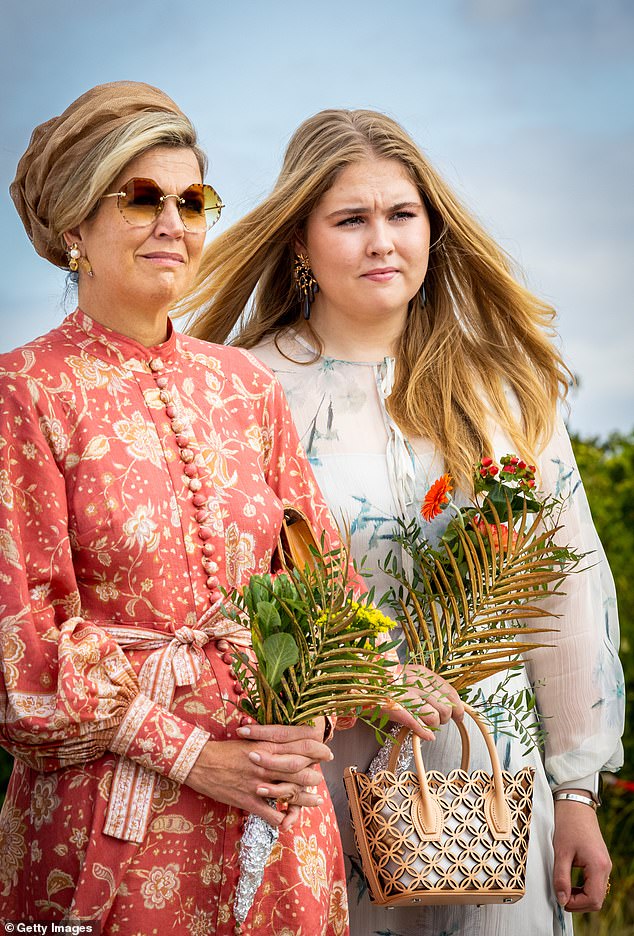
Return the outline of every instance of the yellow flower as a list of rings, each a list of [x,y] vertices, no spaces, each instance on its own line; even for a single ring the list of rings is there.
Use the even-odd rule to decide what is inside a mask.
[[[373,635],[377,636],[382,633],[387,633],[393,629],[394,625],[394,621],[385,615],[373,606],[368,606],[352,601],[351,606],[356,613],[357,620],[371,630]]]

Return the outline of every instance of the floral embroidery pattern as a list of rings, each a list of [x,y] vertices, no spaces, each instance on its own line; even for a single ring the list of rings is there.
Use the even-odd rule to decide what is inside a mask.
[[[140,692],[139,674],[149,652],[112,636],[113,629],[133,638],[137,628],[171,641],[176,630],[192,632],[209,607],[215,584],[233,586],[255,571],[267,570],[277,540],[284,503],[295,502],[318,529],[333,530],[298,441],[281,391],[267,370],[248,354],[174,334],[159,348],[147,349],[107,331],[78,310],[55,330],[20,351],[0,357],[0,418],[9,431],[0,441],[0,651],[0,693],[11,721],[0,726],[0,741],[18,757],[0,821],[0,918],[99,919],[104,931],[127,936],[150,931],[233,936],[232,906],[243,814],[181,784],[207,738],[233,737],[240,718],[233,674],[212,640],[195,651],[201,677],[176,689],[168,706]],[[345,887],[340,843],[330,800],[303,818],[301,829],[281,835],[277,861],[266,870],[266,884],[253,911],[271,936],[297,932],[295,900],[299,901],[304,933],[341,936],[342,906],[329,922],[331,892]],[[125,763],[146,765],[155,778],[146,833],[135,847],[103,833],[105,812],[122,804],[113,793],[115,770]],[[300,864],[294,847],[297,840],[305,862]]]

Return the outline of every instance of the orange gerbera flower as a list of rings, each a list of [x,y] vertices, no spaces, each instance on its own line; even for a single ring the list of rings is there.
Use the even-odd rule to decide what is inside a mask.
[[[449,502],[449,492],[453,490],[451,482],[451,476],[448,474],[444,474],[433,483],[425,496],[421,509],[421,513],[424,520],[428,521],[433,519],[441,513],[443,505]]]

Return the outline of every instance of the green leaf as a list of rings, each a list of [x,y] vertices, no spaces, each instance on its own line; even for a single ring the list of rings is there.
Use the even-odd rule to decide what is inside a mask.
[[[262,662],[266,671],[266,677],[272,689],[277,689],[285,670],[297,663],[299,659],[299,653],[297,645],[294,639],[290,634],[282,633],[275,633],[265,639],[263,643],[263,657]]]
[[[280,616],[276,608],[270,601],[260,600],[257,604],[256,608],[258,619],[262,634],[265,639],[281,630],[281,623]]]

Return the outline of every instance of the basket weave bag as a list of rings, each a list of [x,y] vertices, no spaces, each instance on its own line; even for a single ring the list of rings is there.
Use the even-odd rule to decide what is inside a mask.
[[[407,730],[403,728],[394,745],[387,770],[379,770],[373,777],[359,772],[356,767],[345,768],[344,779],[357,845],[372,902],[385,907],[427,904],[466,904],[511,903],[523,897],[531,815],[534,769],[526,766],[514,775],[502,771],[494,742],[480,716],[466,704],[465,711],[473,718],[484,737],[492,764],[492,774],[480,769],[468,774],[470,752],[468,735],[463,725],[456,722],[462,738],[462,766],[445,775],[438,771],[425,772],[419,738],[413,735],[412,742],[416,771],[394,772]]]

